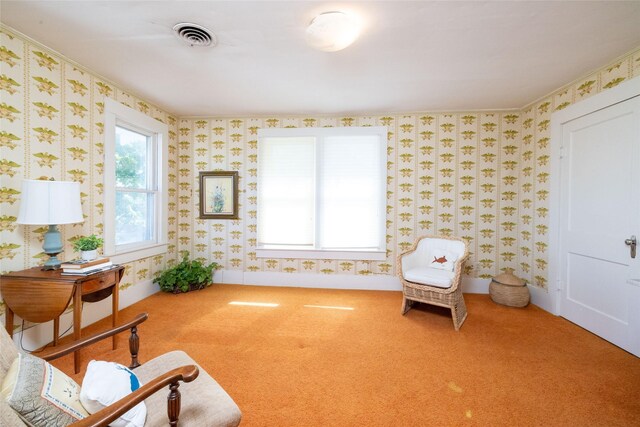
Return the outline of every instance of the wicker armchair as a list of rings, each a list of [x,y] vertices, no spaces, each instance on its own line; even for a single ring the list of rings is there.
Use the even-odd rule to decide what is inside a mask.
[[[410,250],[398,256],[398,275],[403,287],[403,297],[402,312],[403,316],[410,309],[414,302],[420,302],[450,308],[452,313],[454,327],[457,332],[468,315],[461,288],[461,276],[464,263],[468,256],[467,244],[461,239],[444,237],[425,236],[418,238]]]
[[[49,361],[70,353],[76,350],[129,329],[132,331],[129,341],[131,360],[130,366],[144,385],[120,400],[89,416],[70,425],[81,427],[94,427],[107,426],[138,403],[144,401],[147,408],[145,427],[155,426],[178,425],[178,419],[181,426],[208,426],[235,427],[240,423],[241,413],[234,401],[216,381],[183,351],[171,351],[143,364],[138,363],[139,340],[136,326],[146,320],[148,316],[144,312],[127,323],[115,328],[60,346],[47,349],[38,355],[42,360]],[[0,386],[7,375],[12,362],[18,357],[18,349],[5,330],[0,327]],[[27,425],[4,399],[0,398],[0,426],[18,427]]]

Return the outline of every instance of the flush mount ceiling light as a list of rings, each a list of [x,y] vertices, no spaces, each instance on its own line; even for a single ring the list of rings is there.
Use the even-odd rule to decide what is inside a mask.
[[[340,11],[332,11],[320,14],[313,19],[306,30],[306,40],[309,45],[317,49],[328,52],[338,51],[345,48],[354,42],[360,33],[360,27],[356,19],[352,16]]]
[[[179,23],[173,26],[173,30],[179,38],[188,44],[192,47],[206,47],[210,46],[213,47],[217,44],[217,40],[215,36],[211,31],[204,27],[193,23]]]

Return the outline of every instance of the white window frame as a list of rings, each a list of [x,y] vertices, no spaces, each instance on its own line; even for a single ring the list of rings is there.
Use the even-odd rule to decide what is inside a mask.
[[[104,254],[110,257],[114,263],[124,263],[161,254],[167,252],[168,196],[168,126],[153,118],[111,99],[107,98],[104,104],[104,130],[105,134],[104,151],[105,155],[104,168]],[[155,221],[153,233],[155,237],[153,242],[141,244],[115,245],[115,202],[116,198],[115,155],[116,126],[118,125],[151,137],[152,155],[158,161],[152,162],[156,191],[154,217]]]
[[[380,139],[380,188],[384,189],[384,194],[380,199],[380,206],[381,218],[379,226],[380,244],[379,249],[363,250],[307,248],[293,245],[285,248],[265,247],[258,244],[255,255],[259,258],[322,259],[349,260],[370,260],[379,261],[386,260],[386,202],[387,138],[388,132],[386,126],[371,126],[369,127],[343,127],[321,128],[274,128],[258,129],[258,169],[260,164],[260,155],[261,139],[271,137],[314,137],[319,141],[326,137],[332,136],[367,135],[378,135]],[[317,223],[320,217],[320,208],[316,202],[316,243],[318,234]],[[316,155],[322,148],[322,144],[317,144]],[[258,215],[260,215],[260,199],[258,199]]]

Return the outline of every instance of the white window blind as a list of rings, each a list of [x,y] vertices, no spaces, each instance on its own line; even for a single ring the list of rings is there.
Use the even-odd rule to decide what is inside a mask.
[[[260,155],[263,160],[259,169],[258,187],[261,210],[258,216],[259,239],[262,245],[291,245],[312,246],[314,239],[314,225],[313,221],[315,205],[314,199],[315,175],[314,157],[315,149],[315,139],[307,137],[299,138],[277,138],[270,138],[260,151]]]
[[[321,151],[320,189],[319,197],[321,226],[320,241],[322,247],[329,249],[379,249],[382,236],[380,224],[383,220],[382,204],[385,193],[380,177],[381,152],[379,138],[374,134],[364,136],[338,136],[325,138]]]
[[[386,255],[385,241],[386,199],[386,128],[382,127],[357,128],[264,129],[259,131],[258,180],[258,256],[294,258],[383,259]]]

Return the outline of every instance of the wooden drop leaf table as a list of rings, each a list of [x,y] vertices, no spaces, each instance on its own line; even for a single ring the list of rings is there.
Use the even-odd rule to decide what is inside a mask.
[[[0,292],[6,306],[5,321],[5,327],[10,336],[13,336],[14,320],[14,315],[32,323],[42,323],[54,320],[53,342],[54,346],[58,345],[59,335],[59,317],[73,301],[73,337],[75,341],[81,337],[82,309],[82,302],[96,302],[112,296],[112,326],[116,326],[118,314],[118,294],[119,284],[124,272],[124,266],[114,266],[114,268],[89,275],[61,275],[62,270],[43,270],[39,267],[8,273],[0,276]],[[80,361],[79,352],[74,352],[74,372],[79,373]],[[113,341],[113,350],[117,345],[115,335]]]

